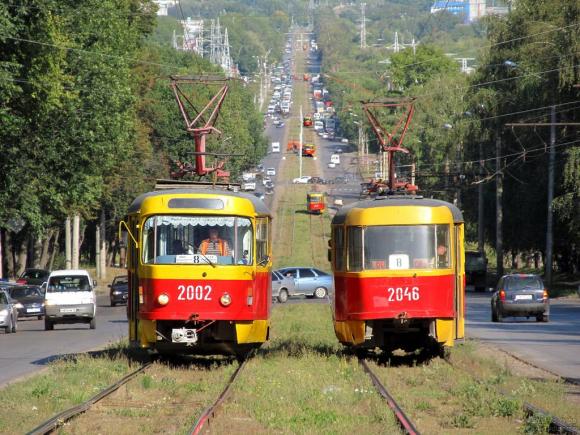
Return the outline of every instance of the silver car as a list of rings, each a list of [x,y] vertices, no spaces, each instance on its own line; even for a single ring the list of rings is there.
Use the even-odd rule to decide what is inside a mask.
[[[294,292],[289,294],[290,296],[303,295],[320,299],[324,298],[333,290],[333,280],[332,276],[318,269],[307,267],[287,267],[275,271],[286,277],[290,277],[294,279]]]
[[[492,296],[491,301],[492,322],[498,322],[502,321],[504,317],[510,316],[517,317],[535,317],[538,322],[548,322],[550,309],[548,292],[542,280],[539,276],[530,274],[510,274],[504,276],[500,279]]]
[[[10,333],[14,333],[17,331],[18,315],[18,307],[20,304],[16,301],[12,299],[6,291],[0,290],[0,328],[4,328],[6,334]]]
[[[291,295],[295,295],[295,287],[294,278],[290,276],[286,276],[276,271],[272,271],[272,297],[281,303],[285,303]]]

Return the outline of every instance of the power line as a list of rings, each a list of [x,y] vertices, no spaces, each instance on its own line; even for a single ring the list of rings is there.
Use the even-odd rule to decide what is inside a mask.
[[[178,70],[180,67],[164,64],[139,60],[134,58],[130,58],[125,56],[115,55],[103,53],[77,48],[64,46],[22,38],[13,37],[9,36],[4,36],[4,38],[28,43],[52,47],[65,50],[73,51],[81,53],[95,56],[99,56],[108,58],[124,60],[140,64],[156,66],[165,67]]]

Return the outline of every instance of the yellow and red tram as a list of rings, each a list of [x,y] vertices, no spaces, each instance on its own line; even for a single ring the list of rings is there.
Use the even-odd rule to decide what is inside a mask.
[[[335,283],[334,310],[334,327],[337,338],[344,345],[358,349],[373,349],[377,347],[388,352],[398,349],[413,351],[421,348],[443,350],[464,338],[464,222],[460,210],[453,205],[442,201],[412,196],[380,196],[372,200],[361,201],[340,210],[332,220],[331,257]]]
[[[130,236],[128,255],[129,297],[128,306],[129,338],[132,345],[165,353],[216,354],[244,354],[268,339],[271,304],[271,215],[263,203],[254,196],[215,189],[179,188],[150,192],[140,196],[130,205],[126,227]]]
[[[324,193],[320,192],[311,192],[307,194],[307,212],[315,214],[323,214],[325,207],[325,197]]]

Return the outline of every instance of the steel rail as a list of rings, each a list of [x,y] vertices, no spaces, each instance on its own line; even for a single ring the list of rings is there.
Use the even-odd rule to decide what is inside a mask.
[[[123,385],[125,384],[151,365],[151,363],[146,363],[134,371],[128,374],[116,382],[81,404],[72,407],[55,415],[30,431],[27,435],[37,435],[50,433],[55,430],[66,422],[90,409],[91,406],[111,394]]]
[[[207,429],[206,425],[210,422],[229,395],[231,391],[231,388],[238,376],[243,370],[245,368],[246,364],[250,357],[244,359],[237,369],[233,373],[225,387],[214,403],[204,410],[202,414],[188,433],[191,435],[197,435],[203,432],[202,431]]]
[[[527,416],[536,415],[540,415],[551,419],[548,430],[548,433],[552,433],[574,435],[580,435],[580,430],[566,422],[556,417],[542,409],[528,403],[524,403],[523,406],[524,412]]]
[[[551,419],[549,426],[548,433],[553,433],[573,435],[580,435],[580,430],[574,426],[559,418],[547,411],[543,409],[526,402],[524,402],[522,406],[524,413],[527,417],[534,415],[540,415]],[[536,369],[544,371],[567,383],[578,385],[577,381],[572,382],[555,373],[533,364],[509,352],[502,349],[497,349],[518,361]],[[479,379],[472,374],[457,366],[447,359],[445,359],[445,362],[454,368],[460,370],[479,381]],[[506,397],[512,396],[513,395],[499,388],[497,388],[498,393]]]
[[[406,415],[378,378],[370,368],[364,359],[359,358],[359,362],[362,366],[365,372],[368,374],[379,393],[387,402],[389,406],[395,415],[400,425],[405,432],[410,435],[419,435],[419,431],[414,426],[411,420]]]

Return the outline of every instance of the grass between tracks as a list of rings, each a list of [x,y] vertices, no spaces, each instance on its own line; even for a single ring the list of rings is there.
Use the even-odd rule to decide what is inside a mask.
[[[393,416],[377,394],[368,378],[358,367],[357,362],[342,355],[340,345],[336,342],[330,319],[330,307],[325,304],[294,304],[278,306],[273,312],[271,339],[258,353],[255,359],[250,362],[234,391],[233,399],[227,402],[224,410],[225,420],[211,425],[214,433],[247,433],[251,431],[261,433],[382,433],[400,433]]]

